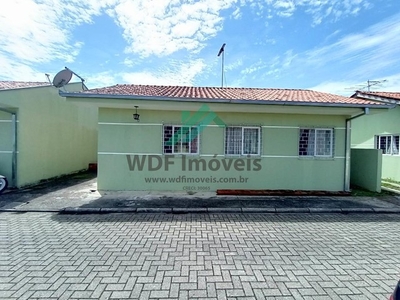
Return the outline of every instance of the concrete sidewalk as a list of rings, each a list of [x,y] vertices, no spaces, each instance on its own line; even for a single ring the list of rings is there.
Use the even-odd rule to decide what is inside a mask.
[[[219,213],[223,212],[230,213],[400,213],[400,196],[387,194],[366,197],[342,196],[218,196],[213,192],[189,194],[185,192],[122,192],[98,191],[95,173],[79,173],[32,187],[19,190],[10,190],[0,195],[0,212],[55,212],[67,214],[110,213],[128,212],[133,213],[155,212],[170,213]]]

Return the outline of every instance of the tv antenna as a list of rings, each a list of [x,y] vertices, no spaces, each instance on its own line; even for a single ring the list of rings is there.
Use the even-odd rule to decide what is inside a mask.
[[[80,76],[68,68],[66,66],[65,69],[57,73],[54,78],[52,84],[57,88],[61,88],[65,86],[65,85],[69,83],[73,75],[74,75],[80,79],[82,83],[82,89],[84,90],[88,90],[88,89],[84,83],[85,80]]]
[[[353,91],[357,90],[361,90],[361,91],[366,89],[369,93],[370,91],[372,86],[379,85],[385,82],[387,82],[387,80],[367,80],[367,84],[359,84],[355,86],[348,88],[344,88],[347,90],[353,90]]]
[[[388,81],[386,80],[367,80],[367,91],[370,92],[370,87],[376,85],[380,85],[382,83]]]
[[[45,74],[45,75],[47,79],[50,84],[51,86],[52,84],[52,83],[50,79],[50,75],[46,73]]]
[[[219,51],[217,56],[219,57],[222,53],[221,68],[221,87],[223,87],[224,75],[224,51],[225,53],[224,49],[226,45],[225,42],[221,47]]]

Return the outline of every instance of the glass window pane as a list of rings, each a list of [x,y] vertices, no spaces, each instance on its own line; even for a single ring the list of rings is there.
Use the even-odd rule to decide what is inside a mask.
[[[392,154],[394,155],[398,155],[399,153],[399,137],[400,136],[396,135],[392,137]]]
[[[299,155],[302,156],[312,156],[314,155],[315,141],[315,130],[313,129],[302,129],[300,130],[299,149]]]
[[[173,126],[164,126],[164,139],[163,143],[164,147],[164,153],[172,153],[173,143],[172,139],[173,133]]]
[[[197,127],[193,127],[191,128],[190,139],[190,153],[198,153],[198,144],[199,136],[198,129]]]
[[[232,155],[240,155],[241,153],[242,141],[242,128],[240,127],[226,127],[225,132],[225,154]]]
[[[332,147],[331,142],[331,135],[332,131],[330,130],[316,130],[316,145],[315,149],[316,153],[314,154],[317,156],[331,156],[331,151]]]
[[[380,136],[379,141],[379,149],[381,149],[383,154],[388,154],[388,149],[389,145],[388,141],[387,136]]]
[[[243,131],[243,154],[248,155],[248,154],[252,155],[256,155],[259,154],[259,128],[244,128]]]

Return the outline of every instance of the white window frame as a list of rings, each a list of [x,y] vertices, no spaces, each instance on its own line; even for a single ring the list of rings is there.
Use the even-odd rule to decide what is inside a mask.
[[[199,154],[200,146],[200,130],[199,126],[177,125],[164,125],[163,128],[163,154],[167,154],[188,155],[197,155]],[[180,148],[182,151],[183,147],[183,143],[182,139],[176,142],[175,139],[176,138],[174,133],[176,128],[188,128],[189,130],[189,138],[192,142],[192,132],[193,128],[196,128],[197,132],[197,147],[196,152],[191,152],[192,148],[191,142],[187,143],[189,147],[188,152],[177,151],[176,153],[175,149],[175,145],[180,142]],[[171,144],[172,150],[170,154],[170,152],[166,152],[165,143],[166,143],[165,138],[165,128],[167,127],[172,127],[172,146]]]
[[[261,154],[261,128],[256,126],[227,126],[225,129],[224,135],[225,139],[224,146],[224,152],[226,156],[260,156]],[[227,151],[227,133],[226,129],[228,128],[241,128],[241,143],[240,152],[242,153],[236,154],[228,154]],[[257,129],[257,153],[255,154],[245,154],[245,144],[244,137],[246,128],[247,129]]]
[[[334,129],[332,128],[300,128],[299,135],[298,151],[299,157],[307,157],[326,158],[331,158],[333,157],[334,141]],[[313,154],[309,155],[309,154],[305,155],[301,155],[300,152],[300,147],[301,131],[303,130],[307,130],[314,131],[314,145]],[[324,131],[322,132],[330,131],[330,137],[329,144],[330,142],[329,154],[318,154],[317,152],[317,148],[318,142],[317,144],[318,138],[317,140],[318,132],[320,131]]]
[[[398,134],[383,134],[381,135],[376,135],[376,149],[382,150],[384,156],[385,155],[391,155],[396,156],[400,155],[399,147],[400,141],[400,135]],[[381,148],[381,138],[384,138],[382,137],[386,138],[386,147],[385,151],[383,151],[384,149]],[[397,137],[398,142],[397,145],[396,144],[395,140],[396,141],[395,137]],[[393,146],[395,145],[397,147],[396,151]],[[389,150],[389,152],[386,151]],[[389,141],[389,146],[388,144]]]

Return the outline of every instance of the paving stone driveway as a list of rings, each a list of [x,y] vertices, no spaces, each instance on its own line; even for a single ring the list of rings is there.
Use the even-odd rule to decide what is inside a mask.
[[[351,214],[347,215],[275,214],[188,214],[181,215],[159,214],[62,215],[46,213],[0,213],[0,299],[237,299],[387,299],[399,277],[400,255],[400,215]]]

